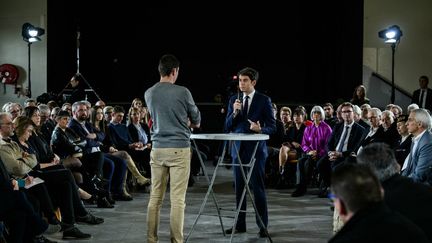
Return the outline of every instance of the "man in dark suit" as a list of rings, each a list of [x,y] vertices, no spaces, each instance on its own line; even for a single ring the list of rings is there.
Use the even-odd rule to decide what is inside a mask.
[[[346,163],[335,170],[332,176],[332,193],[331,197],[333,201],[335,209],[339,214],[344,225],[328,243],[347,242],[353,242],[357,243],[370,242],[397,242],[401,243],[408,242],[429,242],[425,234],[420,228],[403,216],[396,212],[388,208],[384,202],[382,187],[376,175],[370,167],[363,165]]]
[[[415,90],[413,94],[411,103],[415,103],[419,105],[420,108],[424,108],[430,111],[432,111],[432,89],[428,88],[429,79],[428,77],[423,75],[419,79],[419,83],[420,89]]]
[[[340,164],[354,155],[359,148],[362,141],[367,133],[367,130],[354,121],[353,106],[350,102],[346,102],[341,105],[341,111],[344,122],[336,124],[328,143],[328,155],[322,157],[317,163],[317,167],[322,179],[322,185],[321,190],[318,196],[321,197],[327,197],[328,189],[330,182],[331,171]]]
[[[404,177],[399,174],[400,167],[391,148],[387,144],[381,143],[375,143],[365,147],[357,156],[357,162],[360,164],[365,164],[373,169],[381,182],[384,190],[384,201],[390,209],[397,211],[406,217],[424,231],[428,237],[430,242],[432,242],[432,210],[430,210],[430,205],[432,205],[432,192],[431,188],[420,183],[413,182],[411,179]]]
[[[412,147],[402,168],[402,175],[412,178],[414,181],[430,185],[432,185],[432,133],[430,132],[431,124],[431,117],[425,109],[420,108],[412,111],[409,115],[407,123],[408,132],[413,135],[412,143]]]
[[[400,166],[401,169],[403,165],[406,158],[410,152],[410,150],[412,142],[412,135],[408,133],[408,129],[407,128],[406,123],[408,119],[408,115],[399,115],[398,119],[397,120],[397,130],[400,135],[399,145],[395,147],[394,152],[395,150],[395,155],[397,162]]]
[[[242,133],[261,133],[270,135],[274,133],[276,129],[275,120],[272,109],[271,98],[254,90],[258,79],[258,72],[251,68],[247,67],[238,72],[239,82],[239,88],[243,93],[242,103],[237,95],[232,96],[229,102],[227,115],[225,123],[225,128],[227,132]],[[258,213],[262,220],[264,225],[257,220],[258,227],[260,228],[259,237],[266,237],[267,231],[268,217],[267,206],[264,182],[265,170],[265,162],[268,155],[267,150],[266,141],[260,141],[255,156],[256,161],[253,169],[250,182],[254,193],[254,201],[256,205]],[[235,146],[239,149],[240,158],[237,158],[237,153],[233,145],[231,154],[233,163],[238,164],[240,159],[242,163],[249,163],[252,154],[256,144],[254,141],[235,142]],[[236,201],[237,208],[239,203],[244,187],[244,182],[239,166],[234,166]],[[228,229],[225,233],[230,234],[234,231],[235,233],[246,232],[246,217],[245,210],[239,214],[235,229]],[[246,209],[246,196],[241,206],[241,211]]]

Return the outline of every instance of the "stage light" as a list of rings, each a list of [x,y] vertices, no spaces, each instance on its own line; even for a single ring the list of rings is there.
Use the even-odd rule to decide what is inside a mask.
[[[40,35],[41,37],[45,32],[45,30],[39,27],[36,27],[32,25],[29,23],[24,23],[22,27],[22,34],[23,40],[30,43],[38,41],[41,41]]]
[[[395,25],[391,26],[386,29],[382,30],[378,32],[378,36],[383,39],[385,43],[389,43],[390,44],[398,42],[403,34],[399,26]]]
[[[45,32],[46,31],[42,28],[33,26],[29,23],[24,23],[22,27],[22,34],[23,40],[27,42],[28,44],[28,82],[27,95],[30,99],[32,95],[31,90],[31,44],[34,42],[41,41],[40,35],[41,37]]]

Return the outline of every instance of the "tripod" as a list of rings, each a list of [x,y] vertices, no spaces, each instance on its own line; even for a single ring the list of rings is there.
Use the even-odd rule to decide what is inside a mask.
[[[73,78],[74,79],[78,78],[86,84],[89,89],[84,89],[85,93],[85,100],[88,100],[87,92],[91,92],[96,96],[98,100],[102,100],[87,80],[80,72],[80,34],[81,34],[79,29],[78,27],[77,34],[77,38],[76,51],[77,49],[76,55],[77,67],[77,71]],[[70,91],[72,90],[67,88],[71,85],[71,82],[68,82],[61,92],[59,93],[59,97],[66,91]]]

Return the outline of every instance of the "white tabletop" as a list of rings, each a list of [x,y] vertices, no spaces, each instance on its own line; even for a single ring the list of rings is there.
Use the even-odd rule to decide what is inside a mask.
[[[213,140],[225,140],[244,141],[256,141],[267,140],[269,139],[269,135],[265,134],[255,134],[235,133],[212,133],[208,134],[191,134],[190,138],[192,139]]]

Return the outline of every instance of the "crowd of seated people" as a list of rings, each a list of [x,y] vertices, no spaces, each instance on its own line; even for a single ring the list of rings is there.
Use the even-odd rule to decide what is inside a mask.
[[[9,177],[16,180],[30,181],[34,178],[42,178],[45,183],[26,189],[19,189],[23,199],[34,207],[34,212],[28,211],[23,212],[31,221],[43,217],[48,225],[47,230],[41,223],[31,234],[31,238],[39,237],[43,233],[55,232],[59,227],[63,232],[63,238],[87,238],[92,237],[76,227],[75,222],[85,222],[91,224],[103,223],[103,219],[90,214],[83,205],[94,204],[102,208],[113,208],[117,200],[127,201],[133,199],[129,192],[137,186],[147,186],[150,182],[151,172],[149,163],[151,146],[150,130],[152,122],[141,99],[136,98],[128,111],[120,106],[107,106],[102,100],[93,106],[87,101],[78,101],[72,104],[66,103],[59,107],[54,107],[29,100],[22,105],[11,102],[4,105],[0,117],[1,133],[0,157]],[[406,112],[398,105],[390,104],[383,110],[370,104],[370,100],[366,98],[364,87],[358,86],[352,100],[355,104],[348,102],[339,103],[335,112],[331,103],[313,106],[309,113],[302,105],[292,109],[285,106],[278,111],[274,104],[274,114],[278,119],[279,128],[277,133],[271,136],[269,143],[269,156],[266,167],[267,186],[279,189],[295,187],[291,197],[300,197],[306,195],[309,187],[316,187],[318,197],[327,197],[330,190],[332,173],[339,167],[347,163],[356,163],[356,156],[370,144],[385,143],[395,154],[396,160],[400,167],[401,175],[428,186],[432,183],[432,157],[432,146],[422,141],[430,137],[431,118],[429,112],[413,104],[408,107]],[[7,227],[16,227],[6,216],[0,215]],[[13,193],[15,185],[6,183],[6,188]],[[61,213],[61,222],[55,212],[58,208]],[[310,114],[310,120],[306,117]]]
[[[134,198],[127,192],[134,189],[148,191],[147,187],[151,182],[150,178],[149,154],[151,147],[150,131],[148,125],[144,124],[146,113],[144,107],[134,104],[128,115],[129,127],[124,124],[123,117],[126,113],[118,107],[110,107],[100,100],[93,108],[88,101],[78,101],[72,104],[66,102],[60,107],[53,107],[56,103],[39,104],[33,99],[27,99],[23,106],[12,101],[4,105],[0,114],[0,135],[1,185],[2,195],[11,195],[11,201],[2,206],[0,214],[1,237],[11,242],[54,242],[43,236],[62,231],[63,239],[89,239],[91,235],[83,232],[77,227],[77,223],[92,224],[104,223],[104,219],[93,215],[85,207],[89,204],[95,204],[101,208],[113,208],[116,201],[128,201]],[[44,182],[26,188],[17,185],[19,180],[24,185],[40,180]],[[128,170],[135,183],[127,184]],[[18,216],[22,215],[21,223],[14,219],[11,213]],[[12,205],[11,202],[19,202],[19,205]],[[125,147],[124,142],[132,144]]]
[[[280,144],[280,152],[279,161],[269,160],[268,162],[273,168],[276,163],[280,165],[280,171],[284,171],[286,162],[291,155],[287,153],[294,150],[298,154],[296,158],[297,164],[296,184],[301,193],[293,193],[293,196],[304,195],[305,191],[304,178],[304,161],[311,158],[310,146],[311,140],[316,144],[322,134],[317,131],[311,134],[308,131],[318,124],[316,119],[313,118],[314,114],[324,117],[319,122],[328,125],[331,131],[326,141],[322,146],[322,151],[320,155],[309,170],[309,163],[306,164],[307,178],[314,175],[318,181],[314,181],[306,180],[306,184],[314,183],[321,186],[319,193],[321,197],[326,197],[330,186],[330,177],[331,173],[338,165],[347,161],[355,162],[356,154],[360,152],[362,148],[372,143],[383,142],[387,144],[395,151],[398,161],[402,166],[410,151],[411,139],[412,135],[407,128],[407,122],[410,112],[418,110],[418,106],[415,104],[410,105],[405,114],[400,106],[389,104],[384,111],[377,107],[372,107],[366,103],[360,107],[349,102],[345,102],[339,105],[335,115],[329,112],[334,110],[330,103],[326,103],[322,106],[314,106],[311,113],[312,123],[303,118],[304,114],[298,113],[293,119],[298,121],[295,127],[296,122],[291,121],[290,113],[286,111],[290,108],[284,108],[280,110],[280,123],[285,124],[289,121],[291,129],[285,129],[284,133],[285,141]],[[299,144],[302,148],[300,149],[288,141],[289,136],[297,138]],[[294,127],[300,128],[303,126],[305,130],[300,133],[301,129],[293,130]],[[326,108],[322,116],[320,110],[324,110],[322,107]],[[327,123],[334,123],[333,127]],[[270,182],[268,186],[274,186]]]

